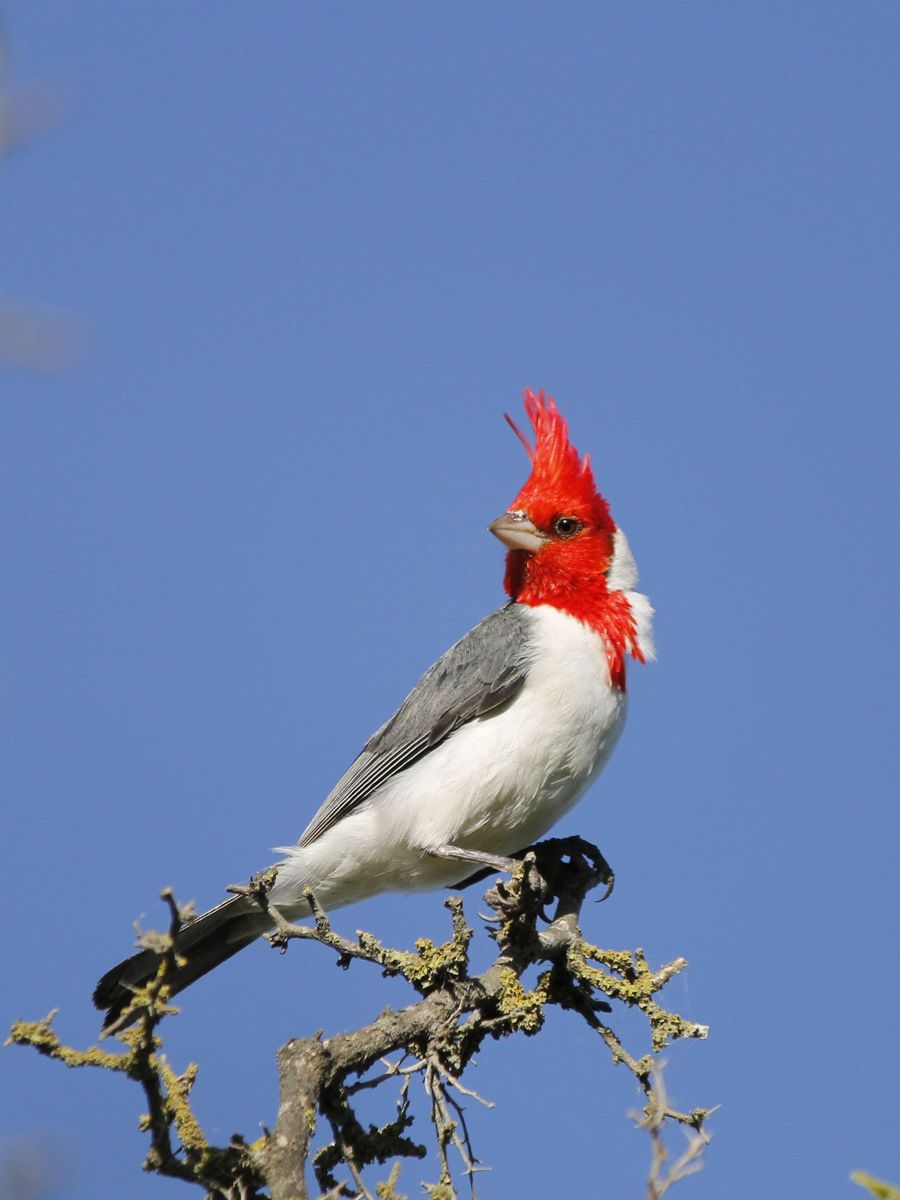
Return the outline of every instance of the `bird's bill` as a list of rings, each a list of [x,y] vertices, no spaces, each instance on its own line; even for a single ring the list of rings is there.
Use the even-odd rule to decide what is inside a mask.
[[[533,553],[539,551],[548,538],[535,526],[524,512],[511,511],[501,515],[487,527],[509,550],[522,550]]]

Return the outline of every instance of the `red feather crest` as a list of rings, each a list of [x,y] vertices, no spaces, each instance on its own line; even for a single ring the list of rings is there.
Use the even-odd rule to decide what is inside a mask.
[[[615,524],[610,516],[608,504],[596,488],[588,454],[581,456],[569,439],[566,421],[559,411],[553,398],[540,391],[536,394],[527,388],[524,393],[524,407],[534,432],[535,440],[533,447],[509,415],[505,414],[506,419],[526,450],[532,465],[532,472],[512,507],[528,509],[535,499],[552,500],[559,505],[589,505],[597,526],[615,530]]]

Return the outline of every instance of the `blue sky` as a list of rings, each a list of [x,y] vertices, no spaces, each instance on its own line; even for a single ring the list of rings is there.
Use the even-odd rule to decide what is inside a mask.
[[[681,1106],[721,1104],[705,1173],[679,1187],[684,1197],[855,1196],[851,1168],[900,1180],[897,897],[898,216],[900,196],[900,11],[894,4],[220,4],[4,2],[7,92],[37,87],[65,112],[56,129],[0,163],[0,298],[69,315],[80,332],[81,363],[64,374],[0,372],[0,765],[4,813],[4,1023],[59,1007],[60,1034],[83,1045],[97,1033],[88,995],[97,975],[130,948],[132,920],[161,923],[160,886],[207,906],[299,834],[331,784],[431,661],[501,600],[502,551],[484,529],[525,479],[526,459],[501,418],[528,385],[555,394],[631,542],[657,612],[659,663],[632,671],[630,727],[602,780],[560,828],[597,840],[618,872],[614,899],[584,919],[591,940],[691,961],[667,999],[712,1035],[668,1052],[668,1091]],[[486,1049],[471,1082],[498,1107],[474,1116],[483,1200],[601,1186],[610,1195],[642,1195],[649,1146],[627,1121],[636,1090],[576,1023],[556,1015],[540,1039]],[[297,947],[284,959],[257,945],[189,992],[166,1040],[174,1064],[201,1063],[196,1105],[212,1137],[251,1136],[276,1114],[275,1048],[294,1034],[352,1027],[405,995],[373,970],[341,975],[318,947]],[[63,1069],[14,1048],[0,1055],[0,1150],[34,1144],[59,1165],[55,1197],[174,1197],[182,1186],[140,1174],[139,1095],[125,1081]],[[339,917],[398,944],[447,928],[440,896],[381,899]],[[423,1173],[412,1164],[400,1178],[412,1196]]]

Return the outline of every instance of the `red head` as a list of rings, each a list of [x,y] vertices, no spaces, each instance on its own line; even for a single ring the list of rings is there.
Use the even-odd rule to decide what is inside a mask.
[[[491,524],[490,529],[508,548],[505,583],[508,594],[519,603],[532,605],[551,604],[595,628],[610,646],[610,666],[615,680],[624,686],[623,650],[643,658],[637,644],[636,627],[625,591],[610,585],[610,570],[617,552],[617,528],[604,497],[597,490],[587,454],[582,458],[569,440],[567,425],[551,397],[524,391],[525,410],[534,431],[534,448],[510,418],[506,418],[526,449],[532,464],[531,474],[507,512]]]
[[[604,497],[597,491],[587,454],[582,458],[569,440],[567,425],[552,398],[526,390],[524,394],[525,410],[534,431],[535,443],[533,448],[509,416],[505,417],[523,444],[532,464],[531,474],[508,510],[490,529],[508,546],[506,589],[516,600],[525,588],[531,593],[538,584],[554,592],[604,580],[613,552],[613,537],[616,527]]]

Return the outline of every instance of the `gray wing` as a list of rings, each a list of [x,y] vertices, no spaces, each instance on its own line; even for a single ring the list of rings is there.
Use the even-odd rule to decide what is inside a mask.
[[[413,764],[444,741],[455,730],[475,718],[487,714],[510,700],[523,687],[529,667],[529,621],[521,606],[510,602],[482,621],[432,665],[391,719],[370,738],[363,750],[326,799],[298,842],[306,847],[362,803],[387,779]]]

